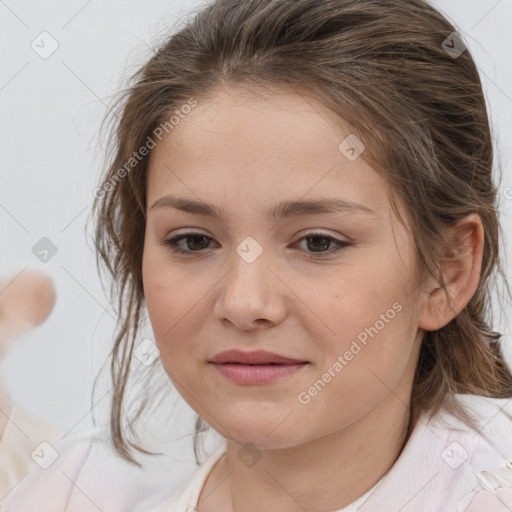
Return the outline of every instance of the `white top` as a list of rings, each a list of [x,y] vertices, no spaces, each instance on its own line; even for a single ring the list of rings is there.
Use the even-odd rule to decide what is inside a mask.
[[[512,399],[493,399],[471,395],[456,395],[475,417],[478,429],[474,430],[443,410],[429,420],[426,414],[422,415],[398,459],[389,471],[373,489],[341,511],[377,512],[387,511],[414,512],[510,512],[512,508]],[[54,445],[60,454],[58,460],[46,470],[35,468],[10,495],[0,512],[96,512],[100,510],[108,512],[193,512],[207,475],[224,451],[225,446],[221,444],[199,467],[167,458],[149,457],[142,470],[124,461],[114,453],[103,434],[89,432],[73,436]]]
[[[0,507],[11,490],[16,486],[29,470],[35,466],[35,460],[31,457],[34,451],[43,441],[53,442],[62,436],[63,432],[35,418],[18,405],[12,404],[11,412],[4,432],[0,440]],[[36,451],[33,456],[37,459],[36,455],[40,453]]]

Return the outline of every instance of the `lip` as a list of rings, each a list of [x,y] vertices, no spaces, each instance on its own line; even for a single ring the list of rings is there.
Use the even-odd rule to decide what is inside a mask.
[[[297,359],[283,356],[278,354],[262,350],[248,352],[237,350],[228,350],[219,353],[214,356],[210,362],[223,364],[228,363],[236,363],[248,365],[285,364],[291,364],[306,363],[307,361]]]
[[[259,350],[257,351],[245,352],[237,350],[229,350],[216,354],[209,363],[213,365],[219,373],[228,379],[236,383],[243,384],[261,384],[273,382],[297,372],[310,362],[283,356],[275,353]]]

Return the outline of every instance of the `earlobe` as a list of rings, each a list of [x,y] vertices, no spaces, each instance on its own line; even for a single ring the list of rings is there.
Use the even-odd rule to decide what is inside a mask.
[[[449,254],[450,260],[442,265],[443,283],[438,284],[426,292],[421,299],[423,303],[418,320],[418,327],[424,330],[431,331],[439,329],[446,325],[461,311],[465,308],[475,293],[479,285],[482,265],[484,241],[484,230],[480,217],[476,214],[470,214],[460,221],[454,227],[449,228],[455,249],[451,249]]]

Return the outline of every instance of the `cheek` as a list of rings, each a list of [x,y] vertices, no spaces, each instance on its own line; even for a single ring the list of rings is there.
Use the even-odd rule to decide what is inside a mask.
[[[333,279],[325,283],[322,293],[314,296],[311,301],[330,329],[331,333],[331,338],[342,339],[350,344],[351,340],[358,339],[364,344],[365,340],[371,339],[372,334],[376,335],[396,330],[404,321],[406,316],[410,322],[411,312],[409,306],[410,287],[407,283],[406,269],[402,267],[395,272],[389,265],[383,267],[388,271],[371,269],[370,265],[363,265],[359,268],[346,272],[338,279]]]
[[[408,399],[408,385],[414,373],[417,353],[413,335],[409,326],[409,313],[404,306],[393,318],[389,315],[387,324],[377,316],[377,321],[370,315],[366,324],[363,318],[345,317],[345,324],[352,322],[345,335],[340,324],[338,337],[327,346],[323,346],[324,358],[314,375],[307,379],[300,391],[299,404],[307,404],[299,410],[305,415],[304,422],[308,425],[312,425],[308,417],[324,417],[323,429],[328,433],[344,425],[348,425],[374,408],[391,394],[406,403]]]
[[[142,272],[145,301],[153,331],[158,345],[163,345],[166,339],[173,336],[175,330],[180,320],[186,316],[186,291],[176,272],[170,271],[170,266],[164,262],[156,250],[149,249],[145,251],[143,259]]]
[[[202,280],[188,274],[173,266],[161,253],[166,251],[158,251],[149,249],[144,255],[142,269],[145,301],[156,344],[159,348],[162,362],[166,370],[179,371],[180,362],[185,358],[191,360],[199,356],[199,347],[195,347],[194,340],[199,338],[197,332],[202,322],[201,318],[207,299],[205,295],[209,288]]]
[[[331,330],[326,337],[321,338],[321,349],[324,355],[319,373],[330,369],[340,377],[335,379],[339,384],[339,391],[346,395],[356,396],[367,393],[380,393],[379,389],[394,386],[400,377],[414,362],[413,354],[417,332],[416,311],[412,299],[409,269],[399,266],[393,261],[382,258],[380,265],[369,260],[360,266],[360,271],[348,272],[338,281],[332,280],[336,284],[325,285],[323,302],[316,302],[317,311]],[[342,371],[339,365],[333,366],[341,355]]]
[[[384,309],[377,317],[373,316],[352,338],[352,343],[345,354],[345,359],[353,358],[346,368],[345,378],[346,389],[363,400],[365,398],[370,401],[382,399],[392,390],[396,388],[403,379],[413,374],[415,369],[417,352],[416,331],[412,326],[412,313],[406,304],[395,301],[392,308]],[[352,357],[351,352],[358,352]]]

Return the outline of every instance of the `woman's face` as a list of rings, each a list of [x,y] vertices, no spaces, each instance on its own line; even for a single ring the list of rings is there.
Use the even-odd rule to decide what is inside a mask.
[[[147,221],[144,246],[143,277],[146,305],[164,368],[187,403],[223,436],[238,443],[252,443],[261,448],[284,448],[304,443],[346,428],[376,408],[400,399],[407,404],[419,349],[420,292],[415,282],[415,258],[411,232],[393,215],[384,179],[357,155],[362,150],[342,121],[313,98],[285,92],[257,95],[231,88],[201,102],[167,134],[150,155],[147,188]]]

